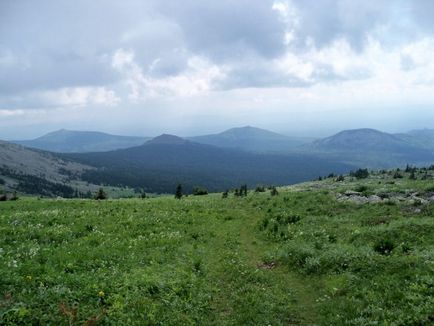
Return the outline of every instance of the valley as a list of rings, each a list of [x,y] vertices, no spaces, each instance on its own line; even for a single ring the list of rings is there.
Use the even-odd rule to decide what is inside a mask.
[[[408,164],[416,166],[429,166],[434,160],[434,134],[428,130],[412,131],[408,133],[390,134],[371,129],[346,130],[326,138],[313,140],[306,138],[289,137],[262,129],[249,126],[227,130],[218,134],[184,138],[173,135],[164,134],[153,138],[117,136],[94,132],[83,132],[62,130],[48,134],[33,141],[20,143],[40,148],[34,149],[3,142],[0,148],[0,178],[4,179],[8,190],[31,194],[41,194],[51,196],[73,197],[80,193],[88,195],[102,187],[119,196],[133,196],[143,192],[160,194],[173,192],[178,184],[183,184],[186,191],[191,193],[195,187],[203,187],[210,191],[222,191],[244,184],[253,187],[257,185],[285,185],[312,180],[321,176],[346,173],[361,167],[376,169],[404,167]],[[48,192],[34,186],[36,180],[54,183],[68,188],[54,191],[55,185]],[[21,174],[31,176],[33,186],[16,179]],[[36,168],[31,162],[38,156]]]

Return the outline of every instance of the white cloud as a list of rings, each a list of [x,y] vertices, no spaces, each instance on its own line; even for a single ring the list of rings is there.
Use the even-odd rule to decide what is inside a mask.
[[[286,26],[286,30],[284,34],[284,39],[283,41],[285,45],[289,45],[296,39],[297,31],[300,25],[300,15],[297,11],[292,2],[288,1],[275,1],[272,6],[272,10],[277,11],[281,20]]]
[[[0,109],[0,117],[7,117],[20,116],[25,114],[25,111],[23,110],[14,110]]]
[[[45,91],[37,94],[36,97],[38,97],[49,105],[57,107],[84,107],[94,105],[112,106],[117,104],[120,100],[113,90],[109,90],[104,87],[72,87],[70,88],[63,88],[55,90]]]
[[[372,48],[368,45],[368,50],[362,53],[357,53],[345,39],[338,39],[328,46],[321,49],[312,48],[306,55],[307,59],[317,66],[328,66],[332,68],[333,74],[341,78],[353,78],[357,79],[361,76],[365,76],[371,69],[373,63],[369,58]]]
[[[158,96],[163,95],[174,96],[192,96],[211,91],[214,83],[225,78],[225,68],[223,68],[211,63],[207,60],[198,56],[193,56],[188,61],[187,65],[188,69],[181,74],[164,78],[146,78],[146,85],[150,96]]]
[[[113,56],[112,66],[124,75],[124,83],[130,87],[129,99],[135,100],[159,97],[168,96],[194,96],[212,90],[214,83],[225,78],[227,68],[213,64],[208,60],[202,57],[193,55],[187,60],[187,68],[179,74],[165,77],[153,77],[144,73],[144,70],[136,62],[134,58],[134,52],[122,49],[118,49]],[[155,59],[148,68],[148,71],[152,71],[159,60]]]
[[[108,107],[115,106],[120,102],[120,99],[113,90],[110,90],[105,87],[67,87],[58,89],[38,91],[34,91],[12,96],[0,97],[0,109],[5,117],[7,115],[12,116],[11,111],[23,112],[23,110],[34,111],[44,109],[50,110],[67,109],[100,106]]]
[[[310,62],[305,61],[292,53],[289,52],[282,57],[274,61],[276,68],[285,74],[289,76],[294,77],[304,82],[308,82],[312,81],[312,75],[314,71],[314,65]]]

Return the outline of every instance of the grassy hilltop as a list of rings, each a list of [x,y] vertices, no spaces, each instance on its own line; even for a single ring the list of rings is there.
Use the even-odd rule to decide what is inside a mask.
[[[319,181],[278,189],[279,195],[271,196],[270,191],[249,193],[246,197],[236,197],[231,192],[227,199],[218,194],[191,196],[178,200],[171,197],[98,201],[92,200],[43,200],[24,198],[14,202],[0,202],[0,325],[7,325],[97,325],[352,325],[427,325],[434,322],[434,280],[433,276],[434,240],[434,171],[426,169],[372,174],[363,179],[347,176],[341,182],[334,177]]]

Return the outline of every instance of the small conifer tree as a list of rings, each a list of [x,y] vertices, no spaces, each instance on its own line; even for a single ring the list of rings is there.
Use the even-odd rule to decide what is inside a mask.
[[[245,183],[244,186],[243,184],[240,188],[240,192],[239,195],[242,196],[247,196],[248,191],[247,186]]]
[[[107,195],[103,188],[100,188],[97,192],[94,197],[97,200],[103,200],[107,199]]]
[[[412,170],[409,177],[410,180],[417,180],[417,178],[415,174],[415,172],[416,171]]]
[[[343,182],[345,180],[343,175],[339,175],[336,180],[336,182]]]
[[[181,199],[183,195],[182,189],[182,185],[180,184],[179,183],[176,189],[175,196],[176,199]]]
[[[12,194],[11,198],[8,200],[15,201],[19,199],[18,195],[16,191],[15,190]]]

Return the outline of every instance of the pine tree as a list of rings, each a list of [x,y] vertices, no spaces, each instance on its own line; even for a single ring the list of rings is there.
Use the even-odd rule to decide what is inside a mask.
[[[248,191],[247,186],[246,184],[245,184],[241,186],[240,189],[239,195],[242,196],[247,196]]]
[[[96,194],[95,194],[94,198],[97,200],[103,200],[107,199],[107,194],[105,192],[103,188],[100,188]]]
[[[345,176],[339,175],[336,180],[336,182],[343,182],[345,180],[344,177]]]
[[[181,199],[183,195],[182,190],[182,185],[180,184],[179,183],[176,189],[175,196],[176,199]]]
[[[273,188],[271,190],[271,196],[277,196],[279,194],[277,189],[275,189],[277,188],[273,186]]]
[[[222,193],[222,198],[228,198],[228,190],[226,190],[226,191]]]
[[[415,174],[415,172],[416,171],[412,170],[409,177],[410,180],[417,180],[417,178]]]

